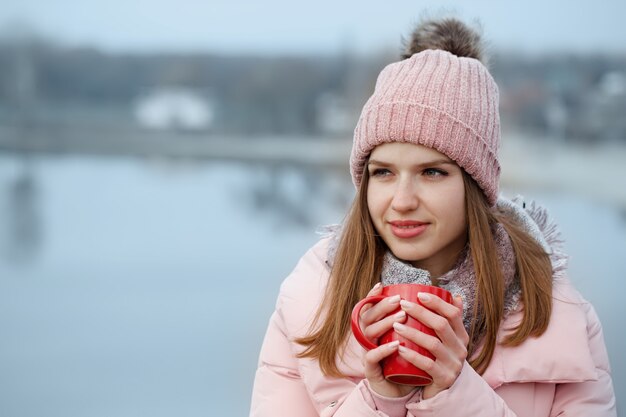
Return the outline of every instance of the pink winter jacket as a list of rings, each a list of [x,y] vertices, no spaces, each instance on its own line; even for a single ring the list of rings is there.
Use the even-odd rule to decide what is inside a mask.
[[[334,378],[324,376],[316,360],[295,358],[303,348],[292,340],[306,334],[323,295],[329,274],[326,264],[329,239],[321,240],[303,256],[293,272],[282,284],[275,311],[271,318],[261,352],[253,390],[250,417],[306,417],[323,416],[350,417],[443,416],[447,417],[506,416],[532,417],[543,416],[616,416],[615,401],[607,355],[600,322],[592,306],[565,280],[555,281],[553,311],[548,330],[540,338],[530,338],[518,347],[496,347],[492,361],[483,375],[478,375],[466,362],[459,377],[450,388],[427,400],[421,400],[418,394],[385,402],[369,390],[361,361],[364,351],[351,335],[344,356],[338,359],[339,369],[348,377]],[[522,318],[519,310],[509,315],[500,328],[501,337]]]

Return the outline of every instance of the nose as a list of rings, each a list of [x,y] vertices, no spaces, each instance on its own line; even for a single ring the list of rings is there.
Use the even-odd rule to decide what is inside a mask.
[[[393,197],[391,206],[394,211],[401,212],[405,212],[417,209],[419,202],[417,188],[413,182],[408,179],[398,181]]]

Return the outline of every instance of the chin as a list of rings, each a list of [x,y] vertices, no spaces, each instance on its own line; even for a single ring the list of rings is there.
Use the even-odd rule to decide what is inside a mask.
[[[413,248],[391,248],[391,252],[392,252],[394,256],[400,260],[407,262],[415,262],[420,260],[425,257]]]

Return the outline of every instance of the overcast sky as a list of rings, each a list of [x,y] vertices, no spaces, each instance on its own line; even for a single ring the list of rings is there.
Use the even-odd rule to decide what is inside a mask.
[[[437,14],[443,9],[454,11],[465,20],[480,19],[484,28],[484,36],[496,48],[512,48],[533,52],[563,50],[588,52],[598,50],[626,53],[626,0],[516,0],[414,1],[317,0],[309,1],[287,0],[58,0],[4,0],[0,10],[0,32],[6,34],[10,28],[30,26],[47,37],[72,45],[91,45],[114,51],[150,51],[161,50],[281,53],[335,52],[350,49],[361,52],[399,46],[402,34],[406,36],[424,9]]]

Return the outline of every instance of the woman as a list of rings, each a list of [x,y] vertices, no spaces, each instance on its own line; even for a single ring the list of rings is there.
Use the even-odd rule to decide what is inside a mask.
[[[423,23],[415,30],[404,60],[384,68],[356,126],[350,168],[358,193],[344,224],[313,247],[284,282],[264,342],[255,381],[250,415],[256,416],[616,416],[615,401],[606,350],[600,324],[592,306],[577,293],[565,276],[565,255],[561,253],[554,226],[548,224],[545,210],[522,201],[498,198],[500,129],[497,86],[482,61],[478,35],[454,18]],[[433,360],[392,342],[367,352],[358,345],[350,331],[350,314],[354,305],[365,296],[379,294],[383,285],[410,282],[438,285],[455,294],[452,305],[435,296],[419,295],[425,307],[392,297],[363,310],[360,323],[365,335],[373,341],[391,328],[435,355]],[[432,376],[433,383],[422,388],[396,384],[383,379],[380,361],[395,352]],[[408,315],[435,329],[437,337],[431,337],[401,325]],[[400,304],[401,312],[389,316]]]

